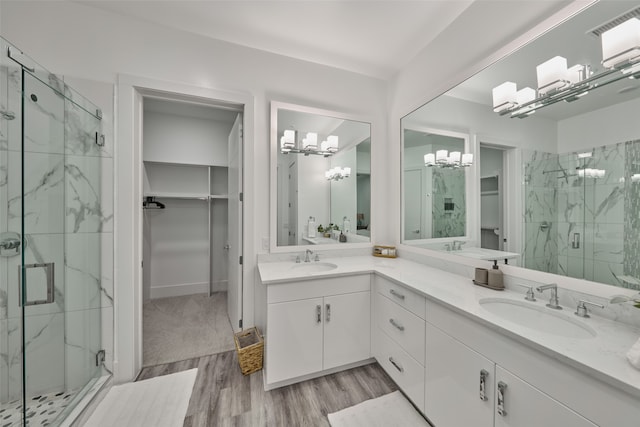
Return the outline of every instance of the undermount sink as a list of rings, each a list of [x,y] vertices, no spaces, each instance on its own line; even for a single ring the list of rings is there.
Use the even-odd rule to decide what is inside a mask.
[[[308,263],[304,263],[294,264],[291,268],[297,271],[302,272],[323,272],[332,270],[337,268],[336,264],[325,262],[312,262]]]
[[[543,306],[539,306],[529,302],[498,298],[484,298],[479,301],[481,307],[489,312],[506,320],[536,331],[554,335],[572,338],[579,338],[583,339],[596,337],[596,332],[592,328],[570,317],[574,314],[569,311],[559,312]]]

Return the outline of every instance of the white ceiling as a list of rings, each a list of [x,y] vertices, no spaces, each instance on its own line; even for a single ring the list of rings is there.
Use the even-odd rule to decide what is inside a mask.
[[[354,0],[277,1],[265,0],[200,1],[184,0],[72,0],[78,3],[138,19],[224,41],[312,62],[347,70],[387,80],[402,69],[421,51],[471,6],[475,5],[474,12],[481,9],[482,3],[495,3],[503,0],[390,0],[376,1]],[[566,0],[510,0],[528,4],[526,16],[510,16],[509,19],[527,25],[533,16],[545,16],[567,2]],[[477,28],[469,28],[470,35],[493,23],[479,22]]]

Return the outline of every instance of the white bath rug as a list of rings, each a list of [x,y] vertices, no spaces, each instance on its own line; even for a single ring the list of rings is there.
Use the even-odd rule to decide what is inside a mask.
[[[429,427],[428,423],[399,391],[398,391],[373,399],[368,400],[356,405],[328,415],[329,421],[332,427],[425,427]]]
[[[112,387],[85,425],[89,427],[178,427],[183,425],[184,420],[197,373],[197,368],[190,370]]]

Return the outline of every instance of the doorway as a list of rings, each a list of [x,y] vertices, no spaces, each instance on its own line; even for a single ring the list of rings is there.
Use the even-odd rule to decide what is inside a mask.
[[[504,250],[504,186],[505,170],[504,165],[505,161],[505,149],[502,147],[492,146],[480,143],[480,200],[481,209],[480,222],[480,242],[482,248],[498,250]]]
[[[191,99],[166,95],[149,94],[143,96],[141,125],[143,190],[142,213],[142,366],[153,366],[228,351],[234,348],[233,331],[242,326],[242,272],[242,144],[243,105]]]

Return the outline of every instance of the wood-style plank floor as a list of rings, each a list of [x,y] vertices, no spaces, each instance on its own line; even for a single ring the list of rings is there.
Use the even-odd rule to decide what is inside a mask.
[[[397,387],[380,366],[376,363],[265,392],[263,386],[262,370],[248,376],[242,376],[235,351],[221,353],[188,360],[144,368],[138,377],[138,381],[198,367],[197,376],[184,423],[184,427],[217,426],[223,427],[230,426],[270,427],[291,426],[329,426],[327,415],[369,399],[378,397],[395,391]]]

